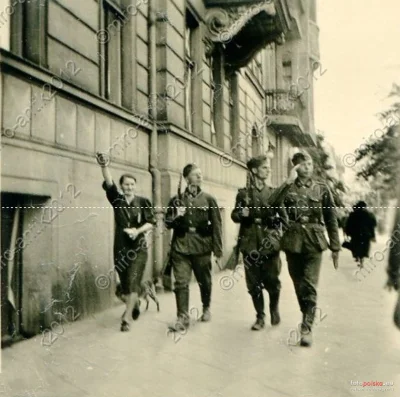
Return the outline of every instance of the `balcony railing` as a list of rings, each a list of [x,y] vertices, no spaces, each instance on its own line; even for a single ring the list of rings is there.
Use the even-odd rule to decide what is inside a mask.
[[[276,115],[291,115],[300,117],[300,101],[294,92],[287,90],[270,90],[266,92],[266,108],[267,114]]]

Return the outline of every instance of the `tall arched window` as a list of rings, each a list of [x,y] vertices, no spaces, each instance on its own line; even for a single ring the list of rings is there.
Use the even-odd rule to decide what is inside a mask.
[[[259,130],[257,126],[258,125],[254,125],[252,129],[252,138],[251,142],[252,148],[252,155],[253,157],[258,156],[261,152],[261,142]]]

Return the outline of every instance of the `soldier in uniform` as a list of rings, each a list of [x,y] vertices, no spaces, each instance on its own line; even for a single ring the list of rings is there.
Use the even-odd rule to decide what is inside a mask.
[[[284,233],[281,243],[281,248],[285,251],[288,263],[289,272],[294,284],[295,290],[302,315],[300,346],[312,346],[312,335],[311,331],[314,320],[317,302],[317,288],[323,251],[329,247],[332,252],[332,256],[335,269],[337,269],[340,245],[336,212],[332,194],[326,184],[313,179],[313,162],[309,154],[304,151],[293,155],[292,163],[299,166],[297,170],[298,176],[293,184],[285,194],[283,205],[289,220],[289,224]],[[326,227],[329,236],[330,244],[326,240],[324,232]]]
[[[280,229],[281,217],[286,215],[280,208],[275,206],[298,174],[293,169],[291,176],[280,188],[274,189],[265,183],[271,171],[267,157],[263,155],[249,159],[247,165],[250,175],[250,182],[247,187],[239,190],[236,199],[235,207],[230,216],[235,223],[240,223],[240,229],[238,243],[243,256],[245,267],[246,286],[251,297],[256,311],[256,321],[250,329],[257,331],[265,327],[265,321],[263,287],[268,291],[271,325],[275,326],[280,323],[279,307],[278,309],[281,285],[279,278],[281,267],[281,262],[279,254],[281,233]]]
[[[193,271],[200,288],[203,310],[201,321],[210,321],[211,315],[210,310],[212,286],[212,269],[211,254],[214,253],[218,262],[223,255],[222,240],[222,225],[220,211],[216,199],[208,193],[203,192],[201,188],[202,176],[200,168],[194,164],[187,164],[182,171],[188,186],[181,197],[175,196],[169,201],[166,217],[166,227],[173,230],[173,237],[171,248],[170,259],[175,279],[175,293],[177,309],[177,321],[168,327],[173,331],[185,330],[189,325],[189,285]]]

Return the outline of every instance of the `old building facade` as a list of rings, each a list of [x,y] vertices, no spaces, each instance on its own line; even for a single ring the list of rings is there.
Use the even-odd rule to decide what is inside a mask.
[[[292,147],[314,145],[313,83],[323,70],[319,58],[315,0],[218,1],[211,0],[32,0],[18,3],[3,1],[4,14],[0,12],[2,36],[0,89],[2,144],[1,156],[2,296],[2,338],[37,334],[54,319],[55,308],[62,307],[83,316],[110,306],[114,292],[112,270],[113,215],[101,187],[101,174],[94,157],[96,151],[108,152],[112,158],[111,171],[116,181],[124,171],[137,174],[140,194],[150,197],[157,211],[158,227],[148,238],[153,250],[146,276],[158,274],[169,246],[170,235],[165,231],[162,220],[168,198],[176,192],[181,169],[189,162],[195,162],[204,170],[204,188],[217,198],[223,215],[225,254],[229,257],[237,232],[229,216],[237,189],[245,183],[245,161],[250,155],[272,152],[273,184],[278,185],[288,172]]]

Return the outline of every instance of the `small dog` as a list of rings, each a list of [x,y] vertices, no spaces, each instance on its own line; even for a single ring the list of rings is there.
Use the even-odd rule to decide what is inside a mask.
[[[155,286],[154,282],[152,280],[148,280],[141,283],[141,291],[139,295],[139,299],[144,299],[146,302],[146,311],[148,310],[149,304],[149,297],[155,302],[157,307],[157,311],[160,311],[160,307],[158,298],[157,298]],[[122,294],[122,290],[121,285],[119,282],[116,287],[116,295],[122,302],[126,303],[125,295]]]

